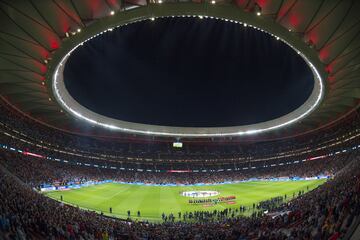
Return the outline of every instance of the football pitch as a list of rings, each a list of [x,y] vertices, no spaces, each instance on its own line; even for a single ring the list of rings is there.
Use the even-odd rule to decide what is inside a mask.
[[[237,208],[241,205],[252,209],[253,204],[279,196],[283,196],[287,195],[287,200],[291,199],[293,195],[297,196],[299,191],[309,192],[326,181],[324,178],[319,180],[303,181],[287,181],[281,182],[261,181],[245,182],[219,185],[197,186],[153,186],[115,183],[108,183],[64,191],[56,191],[44,193],[49,197],[58,200],[62,198],[64,203],[80,207],[80,208],[102,212],[106,215],[121,218],[127,218],[129,209],[131,219],[137,219],[153,221],[160,221],[162,213],[168,214],[173,213],[177,218],[178,212],[185,213],[185,212],[222,210],[226,208]],[[219,202],[215,204],[191,204],[188,200],[211,199],[217,199],[230,196],[235,196],[236,198],[229,201]],[[191,192],[194,191],[216,192],[217,196],[197,197],[183,196],[183,192]],[[253,210],[249,210],[245,214],[251,214]],[[137,211],[140,211],[140,219],[137,215]],[[109,212],[112,207],[112,213]]]

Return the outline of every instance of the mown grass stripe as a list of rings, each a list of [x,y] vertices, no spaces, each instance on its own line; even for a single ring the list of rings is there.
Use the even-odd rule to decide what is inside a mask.
[[[297,197],[298,192],[302,190],[307,191],[307,186],[311,190],[324,182],[324,180],[316,180],[312,181],[267,182],[265,181],[247,182],[232,184],[208,186],[178,186],[174,187],[156,186],[144,186],[112,183],[87,187],[79,189],[66,191],[58,191],[46,193],[46,195],[55,199],[59,200],[62,195],[65,202],[85,208],[104,212],[105,214],[109,214],[109,208],[112,207],[113,211],[112,215],[123,218],[127,218],[127,210],[131,210],[131,217],[136,217],[136,213],[139,209],[141,213],[141,219],[148,219],[153,221],[160,220],[163,212],[167,214],[172,213],[177,218],[179,210],[183,213],[187,211],[202,210],[211,211],[215,209],[220,210],[224,208],[237,208],[241,205],[249,206],[260,201],[287,194],[288,200],[292,198],[294,192]],[[221,196],[225,196],[236,195],[236,204],[232,205],[220,204],[205,208],[203,204],[193,205],[188,203],[189,198],[181,196],[179,192],[193,190],[210,190],[219,191]]]

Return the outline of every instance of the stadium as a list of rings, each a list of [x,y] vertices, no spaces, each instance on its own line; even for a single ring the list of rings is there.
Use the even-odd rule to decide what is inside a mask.
[[[8,240],[17,239],[211,239],[262,240],[303,239],[360,240],[360,14],[360,2],[355,0],[44,0],[0,0],[0,239]]]

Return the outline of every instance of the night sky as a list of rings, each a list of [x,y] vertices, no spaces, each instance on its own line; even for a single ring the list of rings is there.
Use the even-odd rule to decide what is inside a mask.
[[[313,79],[311,71],[299,55],[285,44],[262,32],[233,23],[210,19],[188,18],[166,18],[132,24],[114,30],[94,39],[80,47],[69,58],[64,71],[66,87],[72,96],[81,104],[93,111],[110,117],[132,122],[170,126],[207,127],[233,126],[256,123],[276,118],[294,110],[304,103],[310,95],[313,88]]]

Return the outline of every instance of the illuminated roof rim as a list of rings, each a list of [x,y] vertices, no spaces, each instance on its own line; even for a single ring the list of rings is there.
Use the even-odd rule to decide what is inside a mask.
[[[162,5],[155,5],[144,12],[144,8],[133,9],[130,14],[118,13],[120,19],[116,21],[110,21],[107,19],[98,23],[102,26],[100,31],[94,31],[93,25],[84,29],[72,39],[67,39],[68,46],[62,51],[57,50],[56,55],[57,59],[52,60],[53,65],[50,72],[52,90],[55,98],[64,109],[72,115],[95,125],[110,129],[117,130],[128,133],[162,136],[179,137],[217,137],[249,135],[281,128],[289,125],[302,119],[308,115],[320,105],[325,93],[325,87],[324,82],[325,74],[321,63],[317,57],[315,52],[296,36],[279,25],[262,21],[261,16],[253,16],[256,14],[240,12],[233,13],[234,7],[228,6],[210,6],[205,13],[203,8],[199,9],[196,4],[189,14],[189,9],[185,10],[174,6],[179,4]],[[305,103],[295,110],[276,119],[255,124],[230,127],[193,128],[187,127],[175,127],[161,126],[128,122],[106,117],[91,111],[81,105],[70,96],[65,87],[63,80],[59,81],[59,76],[63,77],[62,71],[71,52],[88,40],[114,28],[138,21],[149,20],[153,20],[158,17],[175,17],[195,17],[199,16],[240,23],[244,23],[248,26],[265,32],[275,37],[284,42],[299,54],[306,62],[312,71],[314,76],[314,88],[312,93]],[[87,32],[91,26],[93,31]],[[183,5],[193,5],[191,4],[180,4]]]

